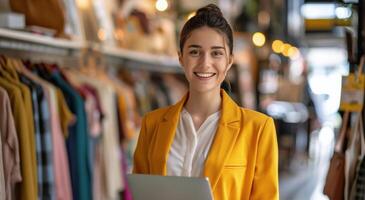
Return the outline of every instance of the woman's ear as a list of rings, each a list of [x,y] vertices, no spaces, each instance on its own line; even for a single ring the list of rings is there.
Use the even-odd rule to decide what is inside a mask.
[[[232,55],[234,54],[230,55],[228,59],[228,63],[226,71],[226,74],[232,66],[234,61],[234,56]]]
[[[178,51],[177,54],[178,52],[178,57],[180,65],[183,66],[182,61],[182,52]]]

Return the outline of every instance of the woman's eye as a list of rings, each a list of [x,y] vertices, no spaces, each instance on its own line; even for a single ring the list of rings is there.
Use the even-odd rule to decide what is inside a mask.
[[[198,55],[199,53],[199,51],[197,50],[192,50],[188,52],[190,53],[188,54],[195,56],[193,55]]]
[[[213,51],[212,54],[214,57],[218,57],[223,55],[223,52],[219,51]]]

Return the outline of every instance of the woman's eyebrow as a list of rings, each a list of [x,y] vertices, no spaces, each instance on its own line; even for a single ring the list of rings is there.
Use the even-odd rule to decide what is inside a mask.
[[[193,45],[189,45],[188,48],[203,48],[199,45],[197,45],[191,44]],[[222,46],[212,46],[211,49],[226,49]]]
[[[212,47],[210,48],[212,49],[226,49],[222,46],[214,46]]]
[[[194,45],[189,45],[188,48],[203,48],[199,45],[196,45],[192,44]]]

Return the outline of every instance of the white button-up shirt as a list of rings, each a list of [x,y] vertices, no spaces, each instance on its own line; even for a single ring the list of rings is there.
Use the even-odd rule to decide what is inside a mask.
[[[204,164],[211,146],[213,139],[217,129],[218,122],[220,115],[220,111],[214,113],[207,118],[203,123],[198,130],[195,130],[194,124],[191,116],[184,108],[180,115],[179,124],[178,124],[173,143],[172,143],[167,161],[167,175],[172,176],[177,176],[200,177],[203,175]]]

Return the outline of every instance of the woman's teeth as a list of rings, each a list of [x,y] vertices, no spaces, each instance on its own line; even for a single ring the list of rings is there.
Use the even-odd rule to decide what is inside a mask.
[[[194,72],[194,74],[200,78],[209,78],[214,76],[216,74],[214,73],[202,73]]]

